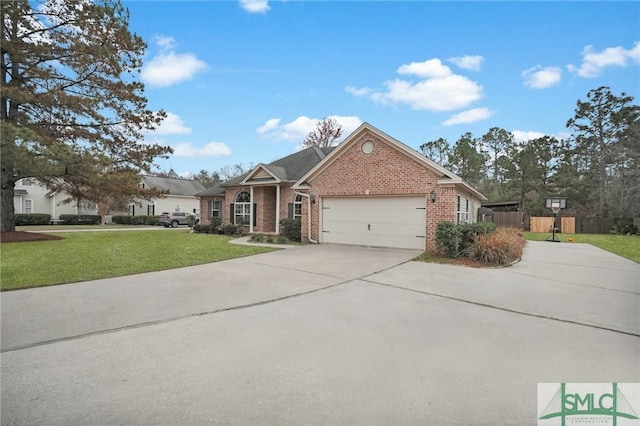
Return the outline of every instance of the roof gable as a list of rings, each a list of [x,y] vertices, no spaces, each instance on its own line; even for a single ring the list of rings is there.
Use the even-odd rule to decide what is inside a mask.
[[[246,176],[240,183],[242,185],[253,183],[279,183],[283,180],[278,175],[282,176],[286,181],[286,171],[282,167],[272,166],[274,165],[268,166],[260,163],[250,172]]]
[[[365,133],[370,133],[378,139],[435,173],[439,178],[439,183],[446,183],[461,185],[477,195],[482,199],[486,199],[479,191],[469,184],[463,181],[462,178],[451,171],[441,166],[403,143],[381,131],[375,127],[366,122],[361,125],[323,159],[305,174],[294,184],[294,188],[302,188],[307,186],[309,181],[320,174],[343,154],[351,148]]]
[[[231,179],[221,184],[224,187],[270,182],[270,183],[295,182],[312,168],[324,159],[335,147],[330,147],[326,148],[310,147],[281,158],[267,164],[259,163],[253,170],[248,173]]]

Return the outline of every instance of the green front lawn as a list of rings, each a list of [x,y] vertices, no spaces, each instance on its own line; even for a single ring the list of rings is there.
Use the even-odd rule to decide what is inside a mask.
[[[170,231],[126,231],[59,233],[63,240],[1,243],[0,289],[4,291],[113,277],[189,266],[219,261],[271,251],[271,248],[230,244],[227,236],[203,234],[190,234],[188,230]]]
[[[565,234],[559,233],[555,236],[562,242],[568,242],[568,238],[572,238],[574,243],[585,243],[593,245],[602,249],[624,257],[640,263],[640,236],[631,236],[607,234]],[[523,232],[525,239],[535,241],[543,241],[552,234],[549,233],[541,233]]]
[[[102,225],[104,224],[96,225],[70,225],[59,224],[55,225],[30,225],[16,226],[16,231],[29,231],[47,233],[52,233],[58,231],[66,231],[92,229],[106,229],[110,230],[117,229],[146,228],[152,227],[156,225],[130,225],[116,224]]]

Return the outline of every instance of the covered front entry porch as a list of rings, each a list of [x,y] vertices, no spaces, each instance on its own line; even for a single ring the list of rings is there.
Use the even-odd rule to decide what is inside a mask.
[[[237,225],[241,224],[248,225],[248,229],[249,233],[259,233],[278,234],[280,231],[280,210],[281,198],[280,185],[252,185],[237,194],[235,202],[232,206],[232,211],[234,212],[233,223]]]

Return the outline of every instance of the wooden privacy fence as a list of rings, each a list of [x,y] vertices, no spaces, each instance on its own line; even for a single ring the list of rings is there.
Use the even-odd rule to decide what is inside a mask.
[[[494,212],[491,218],[491,220],[495,223],[497,227],[514,227],[519,229],[523,229],[524,219],[524,214],[521,212]]]
[[[555,224],[558,231],[568,234],[580,233],[597,234],[607,233],[614,225],[619,226],[626,223],[637,223],[640,228],[640,218],[636,219],[632,218],[605,218],[560,216],[556,218]],[[554,221],[554,217],[530,217],[526,214],[521,212],[493,212],[493,214],[484,216],[478,215],[478,221],[487,221],[494,222],[497,227],[513,227],[532,232],[547,232],[551,233],[553,231]]]

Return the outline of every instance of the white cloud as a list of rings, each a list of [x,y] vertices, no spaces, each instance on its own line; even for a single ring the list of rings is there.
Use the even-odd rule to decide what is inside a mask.
[[[479,71],[484,60],[483,56],[477,55],[466,55],[459,57],[451,57],[447,59],[450,62],[459,67],[463,69],[471,70],[475,71]]]
[[[166,36],[161,35],[154,37],[154,40],[159,47],[163,49],[173,49],[175,46],[175,38],[171,36]]]
[[[191,128],[187,127],[182,119],[178,115],[168,112],[166,118],[162,121],[160,125],[153,133],[158,135],[179,134],[191,134]]]
[[[141,77],[144,82],[152,86],[165,87],[193,78],[195,74],[205,69],[207,65],[191,53],[177,53],[172,50],[175,48],[175,40],[172,36],[155,36],[154,40],[160,49],[162,51],[151,59],[143,68],[141,72]]]
[[[571,64],[567,66],[570,71],[584,78],[593,78],[598,76],[602,73],[604,68],[614,66],[623,67],[627,66],[632,62],[640,63],[640,42],[636,42],[632,48],[628,50],[620,46],[606,48],[600,52],[597,52],[592,45],[585,46],[582,52],[582,64],[578,67]]]
[[[344,90],[354,96],[365,96],[371,94],[374,90],[370,88],[367,87],[357,88],[353,86],[346,86]]]
[[[211,142],[201,146],[195,146],[189,142],[181,143],[174,145],[174,155],[178,157],[222,157],[231,155],[231,149],[226,144],[219,142]]]
[[[561,80],[562,70],[558,67],[549,66],[544,68],[538,65],[521,72],[524,79],[524,85],[536,89],[545,89],[558,84]]]
[[[373,93],[370,97],[375,101],[385,104],[402,103],[409,105],[413,110],[445,111],[463,108],[482,97],[483,91],[481,86],[466,77],[459,75],[450,75],[446,77],[425,80],[415,83],[398,79],[385,82],[386,91]]]
[[[418,79],[397,78],[383,82],[384,90],[376,90],[368,88],[357,88],[353,86],[347,86],[345,90],[355,96],[368,96],[374,102],[390,105],[397,104],[405,104],[416,110],[447,111],[464,108],[483,97],[483,89],[481,85],[462,75],[453,73],[450,68],[443,64],[438,57],[421,62],[414,62],[398,67],[397,72],[402,75],[413,76]],[[474,61],[468,61],[468,65]]]
[[[281,120],[280,118],[273,118],[268,120],[267,121],[263,126],[262,126],[257,129],[257,133],[262,134],[267,133],[277,128]]]
[[[206,68],[206,64],[191,53],[181,54],[170,52],[165,54],[161,54],[153,58],[142,70],[141,75],[144,82],[153,86],[166,87],[187,80],[192,79],[196,73]]]
[[[515,130],[511,132],[514,138],[514,142],[524,142],[544,137],[546,134],[541,132],[533,131]]]
[[[251,13],[264,13],[271,9],[268,4],[268,0],[240,0],[239,3],[241,8]]]
[[[302,142],[310,132],[314,130],[321,119],[304,116],[300,116],[291,122],[280,125],[281,118],[273,118],[269,120],[262,126],[257,129],[257,133],[261,134],[264,138],[273,140],[295,142]],[[338,116],[334,115],[328,117],[336,120],[343,127],[343,136],[347,136],[363,122],[356,116]]]
[[[442,64],[439,58],[432,59],[421,62],[413,62],[407,65],[408,64],[401,65],[397,70],[398,74],[404,75],[408,74],[423,78],[435,78],[446,77],[452,74],[450,68]]]
[[[486,119],[492,116],[494,113],[487,108],[483,107],[469,110],[454,115],[442,123],[445,126],[450,126],[459,124],[470,123]]]

